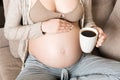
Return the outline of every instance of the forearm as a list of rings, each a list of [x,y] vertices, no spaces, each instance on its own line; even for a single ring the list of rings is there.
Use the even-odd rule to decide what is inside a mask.
[[[22,26],[18,25],[20,26],[8,26],[10,25],[6,24],[4,30],[6,38],[10,40],[20,40],[33,39],[41,36],[42,34],[42,32],[40,28],[41,26],[40,27],[41,23],[37,23],[35,24],[24,26],[20,25]]]
[[[92,0],[84,0],[83,7],[84,5],[84,14],[85,12],[84,17],[84,23],[85,27],[89,27],[97,25],[94,23],[92,12]]]
[[[41,28],[41,23],[40,22],[35,24],[29,25],[24,25],[26,26],[20,25],[20,24],[22,16],[22,6],[20,0],[11,0],[9,5],[8,12],[7,12],[5,24],[4,31],[6,38],[10,40],[23,40],[36,38],[42,35],[42,32],[40,28]]]

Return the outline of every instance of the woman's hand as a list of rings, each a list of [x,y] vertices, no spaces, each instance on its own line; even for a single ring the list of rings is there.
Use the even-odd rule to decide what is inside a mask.
[[[98,36],[98,40],[96,46],[96,47],[100,47],[106,39],[106,35],[100,27],[94,26],[92,27],[96,29],[97,29],[99,35]]]
[[[42,23],[42,31],[46,33],[59,33],[66,32],[70,31],[73,27],[74,25],[71,23],[65,20],[57,19],[51,19]]]

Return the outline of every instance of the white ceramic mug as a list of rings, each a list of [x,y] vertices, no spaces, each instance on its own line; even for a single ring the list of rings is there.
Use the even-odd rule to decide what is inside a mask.
[[[91,53],[95,46],[97,41],[98,33],[96,29],[87,27],[85,28],[83,28],[81,29],[79,34],[81,35],[79,37],[80,39],[79,38],[80,42],[81,50],[85,53]]]

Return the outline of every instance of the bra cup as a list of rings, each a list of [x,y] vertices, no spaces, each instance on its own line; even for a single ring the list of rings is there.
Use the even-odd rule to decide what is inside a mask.
[[[49,19],[56,18],[60,17],[61,15],[57,13],[50,11],[49,11],[45,9],[44,8],[39,1],[40,0],[37,0],[37,1],[31,9],[29,14],[30,18],[32,21],[32,22],[36,22],[45,21]]]
[[[81,3],[77,5],[77,7],[72,11],[68,13],[53,12],[53,11],[48,10],[41,4],[39,0],[37,0],[33,7],[31,9],[29,14],[31,21],[35,23],[38,22],[46,21],[47,20],[57,18],[62,18],[71,22],[75,22],[80,20],[83,14],[83,8],[81,4]]]
[[[78,21],[82,18],[83,14],[84,11],[82,10],[84,10],[81,4],[80,6],[78,6],[75,10],[68,14],[65,14],[65,19],[70,20],[68,21],[74,22]]]

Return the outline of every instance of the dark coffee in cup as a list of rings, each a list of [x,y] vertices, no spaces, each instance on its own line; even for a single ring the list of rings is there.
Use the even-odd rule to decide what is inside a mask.
[[[84,31],[83,30],[82,35],[89,37],[93,37],[96,36],[96,33],[92,31],[88,30]]]

